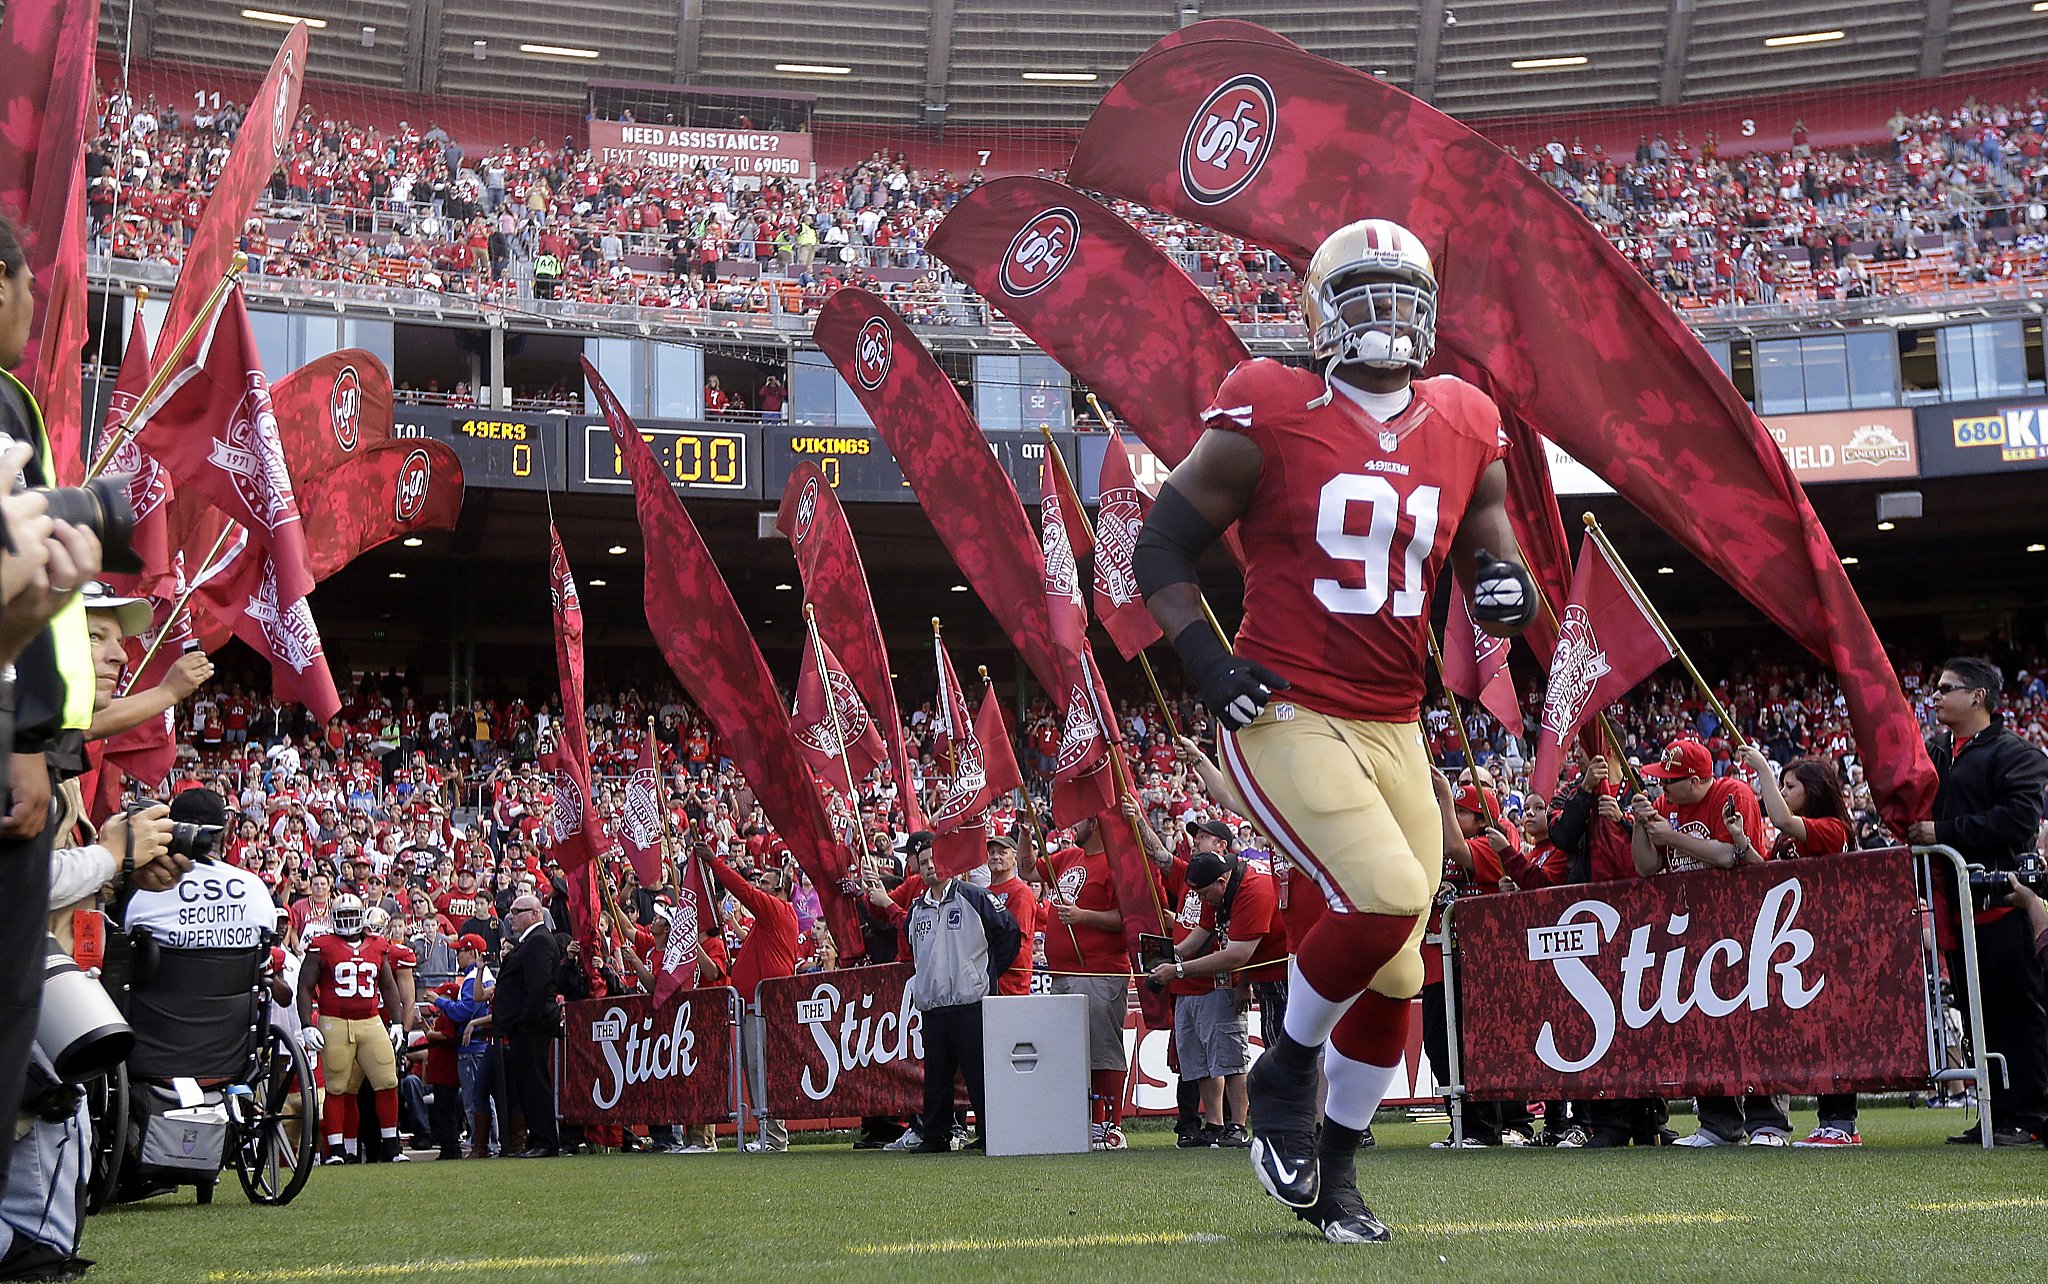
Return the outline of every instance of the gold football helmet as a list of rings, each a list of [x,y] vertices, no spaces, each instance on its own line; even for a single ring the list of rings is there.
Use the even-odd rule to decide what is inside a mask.
[[[1303,306],[1315,356],[1327,362],[1358,362],[1378,368],[1423,368],[1434,350],[1437,312],[1437,284],[1429,254],[1418,237],[1403,226],[1388,220],[1368,219],[1346,225],[1328,236],[1311,259],[1304,281]]]

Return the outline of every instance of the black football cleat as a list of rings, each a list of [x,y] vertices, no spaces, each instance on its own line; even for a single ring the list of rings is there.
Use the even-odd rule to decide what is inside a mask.
[[[1333,1185],[1323,1191],[1315,1206],[1296,1210],[1296,1216],[1317,1228],[1328,1242],[1343,1244],[1384,1243],[1391,1239],[1390,1231],[1366,1206],[1355,1187]]]
[[[1293,1209],[1306,1209],[1316,1205],[1321,1192],[1320,1171],[1315,1136],[1318,1121],[1315,1100],[1317,1077],[1314,1061],[1308,1063],[1306,1076],[1289,1074],[1270,1053],[1255,1062],[1247,1078],[1250,1122],[1255,1134],[1249,1151],[1260,1185],[1272,1196]]]

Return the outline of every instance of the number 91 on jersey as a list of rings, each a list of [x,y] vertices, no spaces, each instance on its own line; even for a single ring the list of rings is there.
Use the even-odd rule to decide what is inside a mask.
[[[750,493],[754,488],[753,448],[747,431],[695,427],[684,428],[642,425],[639,430],[664,474],[681,491],[730,495]],[[607,427],[601,423],[584,426],[581,479],[586,486],[605,487],[630,485],[626,464]]]

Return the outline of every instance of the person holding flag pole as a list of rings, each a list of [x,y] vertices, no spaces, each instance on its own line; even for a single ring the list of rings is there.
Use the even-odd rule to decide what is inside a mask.
[[[1034,865],[1049,894],[1057,901],[1061,895],[1047,859],[1042,823],[1030,790],[1022,784],[1020,771],[1016,768],[1013,750],[1008,749],[1006,732],[1004,751],[1007,761],[1001,764],[1009,768],[1003,779],[1017,778],[1018,783],[1012,787],[1021,798],[1028,829]],[[987,666],[977,666],[978,675],[984,683],[984,704],[993,698],[993,686]],[[1082,953],[1072,923],[1063,919],[1062,923],[1076,958]],[[985,733],[982,737],[985,759],[994,757],[988,748],[989,738]],[[1043,943],[1042,938],[1038,943],[1041,951]],[[991,765],[991,780],[995,778]],[[1043,937],[1042,927],[1037,935]]]
[[[838,759],[845,773],[848,822],[846,841],[850,860],[849,877],[857,879],[861,876],[861,854],[865,849],[860,830],[860,797],[853,771],[848,737],[842,722],[839,701],[829,680],[834,669],[828,662],[816,621],[816,606],[807,602],[804,607],[805,622],[812,658],[815,663],[829,719],[833,749],[830,755]]]

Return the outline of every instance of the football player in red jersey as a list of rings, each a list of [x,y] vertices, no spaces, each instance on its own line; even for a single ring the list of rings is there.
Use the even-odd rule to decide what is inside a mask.
[[[327,1164],[351,1162],[356,1155],[355,1092],[365,1079],[374,1090],[379,1131],[388,1152],[397,1148],[398,1103],[395,1046],[404,1034],[395,1017],[402,1010],[386,941],[366,934],[364,902],[354,895],[337,896],[332,906],[334,930],[314,937],[308,946],[298,977],[297,1006],[302,1028],[299,1036],[307,1051],[321,1053],[326,1092],[323,1120],[329,1148]],[[379,1019],[380,1011],[394,1017],[389,1027]]]
[[[1134,568],[1148,604],[1219,722],[1221,754],[1255,821],[1324,894],[1329,910],[1296,946],[1282,1036],[1254,1066],[1249,1082],[1254,1167],[1262,1186],[1337,1243],[1388,1238],[1355,1189],[1354,1152],[1393,1078],[1405,1044],[1411,1001],[1422,985],[1421,930],[1441,873],[1442,835],[1419,718],[1433,587],[1449,560],[1473,589],[1472,618],[1497,637],[1517,634],[1533,616],[1533,589],[1526,571],[1487,552],[1515,547],[1504,510],[1506,447],[1497,409],[1483,392],[1453,377],[1416,379],[1434,350],[1437,286],[1427,250],[1405,227],[1371,219],[1337,229],[1310,260],[1302,296],[1321,375],[1261,359],[1239,364],[1219,388],[1196,446],[1169,478],[1138,542]],[[1204,622],[1195,559],[1235,524],[1246,556],[1244,616],[1234,655]],[[1319,1054],[1330,1084],[1319,1132],[1316,1093]]]

